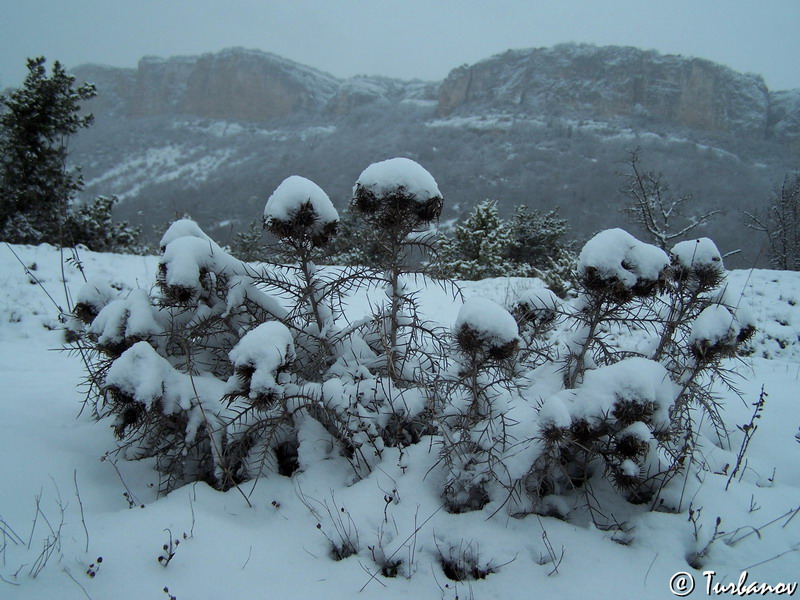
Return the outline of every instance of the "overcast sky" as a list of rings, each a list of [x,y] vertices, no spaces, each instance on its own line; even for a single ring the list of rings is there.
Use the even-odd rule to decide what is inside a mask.
[[[70,67],[89,62],[133,68],[144,55],[167,56],[201,54],[235,46],[269,51],[341,77],[359,74],[374,74],[409,79],[439,80],[460,64],[473,63],[508,49],[549,46],[563,42],[628,45],[669,53],[707,58],[741,71],[762,74],[771,90],[800,88],[800,0],[189,0],[0,0],[0,87],[19,86],[26,72],[25,58],[41,55]]]

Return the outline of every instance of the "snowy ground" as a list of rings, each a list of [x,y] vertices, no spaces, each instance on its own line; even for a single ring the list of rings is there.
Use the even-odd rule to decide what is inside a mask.
[[[198,483],[159,498],[155,493],[156,475],[150,464],[100,460],[115,444],[110,428],[80,413],[82,368],[79,359],[62,351],[54,302],[66,308],[60,253],[50,247],[0,247],[0,455],[4,456],[0,492],[0,594],[2,598],[116,599],[293,598],[405,598],[673,598],[669,585],[675,573],[686,572],[697,581],[692,597],[706,597],[707,583],[736,583],[747,570],[747,583],[789,584],[800,581],[800,449],[796,436],[800,422],[800,273],[740,271],[729,273],[728,285],[750,304],[760,328],[749,356],[737,365],[744,402],[732,394],[725,397],[724,414],[731,433],[732,452],[710,445],[703,449],[706,460],[720,471],[687,481],[680,514],[649,512],[644,506],[624,506],[616,517],[627,533],[601,531],[589,525],[536,516],[517,519],[482,512],[448,515],[424,478],[437,457],[421,444],[403,461],[387,457],[371,476],[347,488],[343,461],[327,460],[329,448],[320,443],[317,458],[291,479],[276,475],[223,494]],[[154,278],[156,258],[81,253],[85,272],[133,287],[147,287]],[[748,452],[743,478],[726,487],[725,464],[733,464],[743,436],[734,426],[748,423],[763,384],[769,397]],[[478,563],[494,571],[483,580],[459,583],[449,580],[435,558],[441,553],[478,554]],[[532,283],[523,279],[496,279],[464,285],[465,296],[483,295],[501,303]],[[444,324],[453,323],[456,313],[453,299],[435,286],[422,294],[426,314]],[[382,551],[404,561],[398,577],[377,576],[373,554]],[[329,539],[348,538],[359,547],[359,554],[338,562],[329,558]],[[718,518],[720,523],[701,570],[690,568],[685,557],[702,549],[711,538]],[[83,278],[73,265],[65,265],[67,286],[74,294]],[[365,311],[365,299],[357,299],[352,311]]]

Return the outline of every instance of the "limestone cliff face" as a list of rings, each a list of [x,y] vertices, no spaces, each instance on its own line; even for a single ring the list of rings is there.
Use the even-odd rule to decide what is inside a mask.
[[[800,89],[777,92],[770,94],[771,101],[770,105],[769,126],[768,133],[771,138],[787,146],[795,152],[800,154]]]
[[[136,85],[129,112],[134,116],[150,116],[162,114],[188,114],[201,117],[248,120],[261,120],[285,116],[301,110],[320,110],[339,87],[339,81],[326,74],[268,53],[238,49],[230,49],[218,53],[192,57],[163,59],[145,58],[140,61],[136,77]]]
[[[215,54],[203,55],[196,63],[188,79],[182,107],[183,112],[207,117],[259,120],[286,116],[297,111],[321,109],[339,86],[338,80],[325,74],[270,54],[252,51],[232,50]]]
[[[134,94],[136,86],[136,71],[132,69],[127,69],[88,64],[76,68],[73,73],[78,82],[93,82],[98,86],[98,94],[84,106],[87,111],[110,116],[115,118],[127,116],[127,108],[130,100]]]
[[[462,66],[450,73],[440,87],[438,114],[445,116],[464,106],[490,105],[540,113],[602,117],[649,116],[687,127],[759,138],[766,137],[770,99],[768,91],[761,77],[741,74],[706,60],[690,59],[631,48],[563,45],[552,48],[507,52],[470,66]]]
[[[176,113],[186,90],[186,83],[194,66],[196,58],[192,57],[175,57],[167,60],[153,57],[145,57],[139,61],[134,92],[129,104],[129,113],[133,116],[151,116]]]
[[[439,118],[453,114],[478,115],[494,112],[517,113],[536,118],[561,117],[584,120],[616,120],[640,129],[664,124],[751,140],[771,140],[800,153],[800,90],[770,93],[760,76],[741,74],[706,60],[667,55],[626,47],[602,47],[568,44],[551,48],[508,51],[475,64],[454,69],[442,83],[405,82],[383,77],[356,77],[344,80],[266,52],[232,49],[199,57],[143,58],[135,70],[92,66],[79,67],[75,73],[98,84],[98,97],[88,109],[118,117],[181,115],[229,120],[261,121],[301,114],[331,119],[373,106],[373,118],[382,115],[390,120],[394,110],[434,103]]]

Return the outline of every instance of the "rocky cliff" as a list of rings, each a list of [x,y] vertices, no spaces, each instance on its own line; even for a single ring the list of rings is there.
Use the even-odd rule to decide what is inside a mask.
[[[661,55],[631,48],[566,45],[548,49],[515,50],[452,71],[443,82],[404,81],[367,75],[344,80],[265,52],[236,49],[195,57],[143,58],[135,70],[92,66],[75,69],[76,78],[96,83],[99,96],[85,107],[96,114],[95,124],[71,142],[71,159],[84,170],[86,198],[101,194],[119,196],[118,216],[144,225],[147,232],[186,211],[219,240],[227,240],[259,215],[258,205],[289,175],[305,175],[320,185],[341,209],[348,203],[356,177],[369,163],[402,155],[422,163],[436,178],[446,197],[444,221],[463,216],[475,203],[492,197],[507,215],[520,203],[547,210],[559,205],[578,241],[602,228],[625,225],[620,212],[619,175],[632,148],[642,148],[643,168],[662,172],[676,194],[694,196],[687,212],[722,211],[704,231],[726,251],[740,248],[753,231],[745,229],[741,210],[753,210],[787,174],[797,168],[800,151],[800,90],[770,92],[758,76],[744,75],[704,60]],[[763,253],[754,245],[747,260]]]
[[[451,72],[440,87],[438,115],[445,116],[464,109],[471,111],[489,106],[527,112],[576,116],[645,118],[649,117],[694,129],[742,135],[755,139],[768,138],[768,124],[775,128],[781,116],[772,112],[777,121],[770,122],[771,96],[760,76],[744,75],[706,60],[669,55],[626,47],[600,47],[568,44],[550,48],[510,51],[470,66],[462,66]]]
[[[381,77],[357,77],[344,80],[269,53],[238,48],[196,57],[142,58],[136,70],[83,67],[75,71],[82,77],[103,82],[121,111],[130,116],[187,115],[212,118],[263,121],[300,113],[342,115],[367,105],[387,107],[406,100],[436,100],[438,117],[496,111],[563,117],[602,119],[616,118],[658,121],[697,130],[745,137],[756,140],[771,139],[800,152],[800,96],[797,91],[770,93],[760,76],[740,73],[706,60],[669,55],[626,47],[565,44],[550,48],[508,51],[475,64],[454,69],[442,83],[405,82]]]
[[[111,111],[131,117],[149,117],[165,115],[183,115],[208,118],[259,121],[282,118],[298,113],[312,114],[316,113],[345,114],[362,105],[419,97],[435,99],[436,85],[419,82],[404,82],[381,77],[357,77],[347,80],[341,80],[317,70],[266,52],[234,48],[215,53],[198,56],[164,58],[146,57],[140,60],[137,69],[116,69],[94,65],[79,66],[74,72],[79,78],[97,82],[101,89],[101,99],[93,103],[92,110],[106,112]]]
[[[128,109],[131,116],[150,116],[164,114],[187,114],[204,117],[249,120],[261,120],[283,117],[300,110],[320,110],[339,87],[339,81],[326,74],[268,53],[238,49],[229,49],[216,54],[168,59],[146,58],[140,61],[136,75],[136,89]]]

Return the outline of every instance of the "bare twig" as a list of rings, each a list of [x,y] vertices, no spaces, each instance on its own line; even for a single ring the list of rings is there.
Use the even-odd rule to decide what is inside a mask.
[[[84,509],[79,490],[78,486],[77,475],[77,470],[74,470],[73,477],[74,484],[79,506],[81,516],[81,520],[85,534],[86,542],[84,551],[88,553],[89,545],[89,534],[85,519]]]

